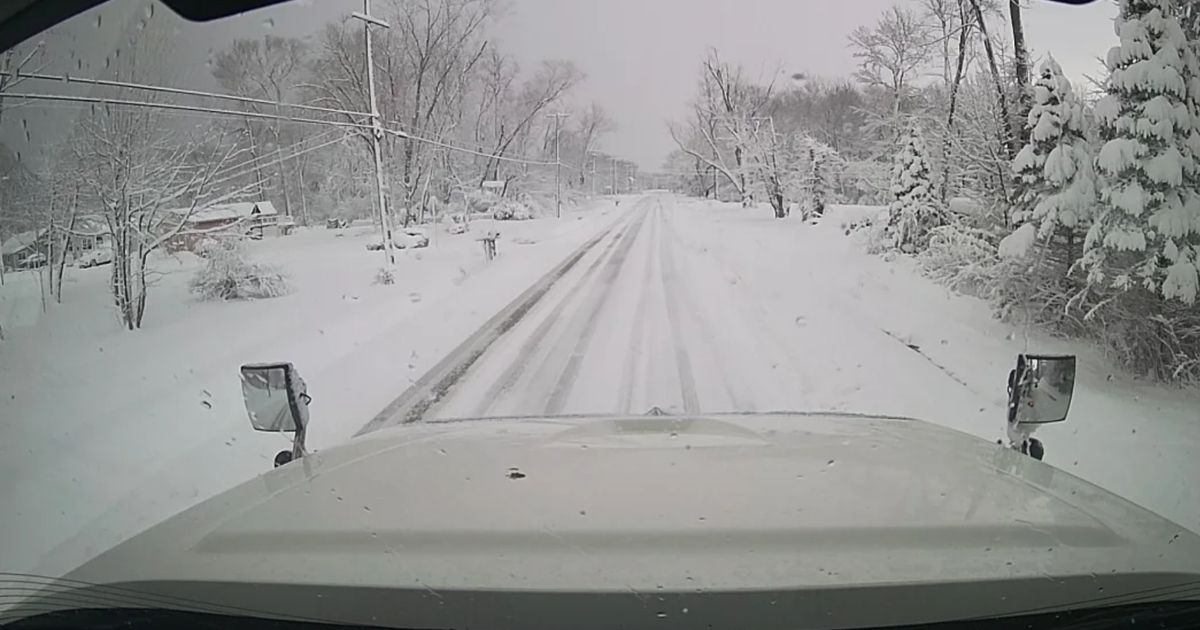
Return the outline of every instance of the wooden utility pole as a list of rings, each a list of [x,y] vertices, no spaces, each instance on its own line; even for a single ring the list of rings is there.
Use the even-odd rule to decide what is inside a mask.
[[[385,199],[382,158],[380,142],[383,134],[377,102],[374,78],[374,69],[370,29],[372,25],[389,28],[388,23],[370,15],[370,0],[363,0],[364,12],[353,12],[351,16],[364,21],[365,46],[372,127],[372,144],[376,184],[383,241],[383,249],[386,259],[384,268],[390,277],[394,267],[394,256],[392,236]]]
[[[554,136],[556,172],[556,177],[555,181],[556,185],[555,197],[556,203],[556,217],[561,218],[561,173],[560,144],[560,125],[561,119],[567,117],[566,113],[555,113],[547,115],[555,120],[555,131]]]

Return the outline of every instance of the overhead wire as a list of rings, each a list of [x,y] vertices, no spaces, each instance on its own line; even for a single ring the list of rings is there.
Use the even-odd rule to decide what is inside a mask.
[[[68,72],[61,75],[31,72],[18,72],[19,78],[65,83],[72,83],[140,90],[161,93],[223,100],[353,117],[361,117],[369,121],[371,113],[327,107],[274,101],[266,99],[147,84],[72,76]],[[66,101],[139,105],[182,111],[215,113],[223,115],[280,120],[309,124],[327,124],[362,129],[373,129],[370,122],[358,123],[347,121],[302,118],[262,112],[229,110],[169,103],[157,103],[100,97],[16,93],[7,95],[12,98],[32,100]],[[544,166],[557,166],[557,162],[549,162],[522,156],[517,157],[491,154],[416,135],[402,129],[405,125],[396,121],[384,121],[388,124],[396,125],[400,130],[384,128],[385,133],[459,152],[507,162]],[[580,169],[564,163],[562,167],[574,170]]]

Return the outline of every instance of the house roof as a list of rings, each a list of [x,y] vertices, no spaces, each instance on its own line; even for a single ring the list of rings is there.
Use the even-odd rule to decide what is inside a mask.
[[[187,222],[192,223],[204,223],[214,221],[227,221],[238,220],[244,217],[235,210],[227,207],[218,206],[208,208],[198,209],[192,212],[187,218]]]
[[[45,233],[45,228],[18,233],[11,236],[0,245],[0,254],[9,255],[19,253],[35,244],[40,236]]]
[[[215,205],[194,210],[186,220],[190,223],[202,223],[214,221],[230,221],[249,218],[256,216],[277,216],[278,212],[270,201],[259,201],[255,202],[240,202]],[[188,209],[172,210],[177,214],[188,214]]]
[[[110,233],[108,225],[105,219],[98,215],[85,215],[77,217],[71,231],[76,235],[89,236],[98,236]]]

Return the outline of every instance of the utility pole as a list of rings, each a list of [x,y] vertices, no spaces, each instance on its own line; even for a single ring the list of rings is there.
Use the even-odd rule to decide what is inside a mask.
[[[560,144],[560,123],[561,119],[569,116],[564,113],[555,113],[547,115],[555,119],[555,151],[556,173],[556,217],[561,218],[561,173]]]
[[[595,152],[592,152],[590,155],[592,159],[592,165],[591,172],[592,176],[591,181],[591,194],[594,199],[595,195],[596,173],[596,160],[597,156]]]
[[[616,169],[617,165],[615,156],[612,161],[612,194],[615,196],[617,193],[617,184]]]
[[[372,127],[372,144],[376,184],[383,241],[383,249],[386,259],[384,268],[390,279],[394,268],[394,255],[392,235],[385,202],[383,167],[380,142],[383,134],[376,96],[372,48],[370,29],[371,25],[390,28],[388,23],[370,15],[370,0],[363,0],[364,12],[352,12],[352,17],[363,20],[364,24],[366,58]]]

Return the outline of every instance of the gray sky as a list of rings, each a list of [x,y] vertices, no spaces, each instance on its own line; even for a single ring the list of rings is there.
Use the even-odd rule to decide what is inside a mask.
[[[529,69],[543,59],[558,58],[573,61],[588,75],[576,98],[582,104],[595,99],[615,117],[619,129],[604,141],[605,150],[636,161],[645,169],[656,169],[673,146],[664,121],[682,117],[695,86],[698,64],[707,46],[717,46],[724,58],[744,64],[751,74],[765,78],[777,70],[829,77],[850,75],[855,62],[846,44],[848,34],[858,25],[871,23],[892,2],[904,4],[914,0],[509,0],[510,10],[495,32],[500,45]],[[204,62],[213,52],[238,37],[256,37],[268,33],[298,36],[308,34],[332,17],[361,8],[361,0],[297,0],[289,4],[206,25],[172,26],[176,64],[186,66],[182,82],[204,90],[214,87]],[[1028,40],[1035,60],[1050,51],[1074,82],[1103,70],[1098,60],[1116,40],[1112,25],[1116,2],[1102,0],[1084,8],[1033,0],[1025,14]],[[103,60],[119,47],[120,37],[144,11],[132,9],[146,0],[118,0],[78,18],[46,41],[53,53],[49,70],[86,75],[103,67]],[[41,153],[54,127],[52,114],[32,108],[5,119],[3,138],[8,145],[26,155]],[[159,5],[152,19],[176,19]],[[26,142],[19,119],[27,117],[31,140]],[[1007,26],[997,22],[992,27],[1006,32]],[[95,14],[102,13],[101,27],[96,26]]]

